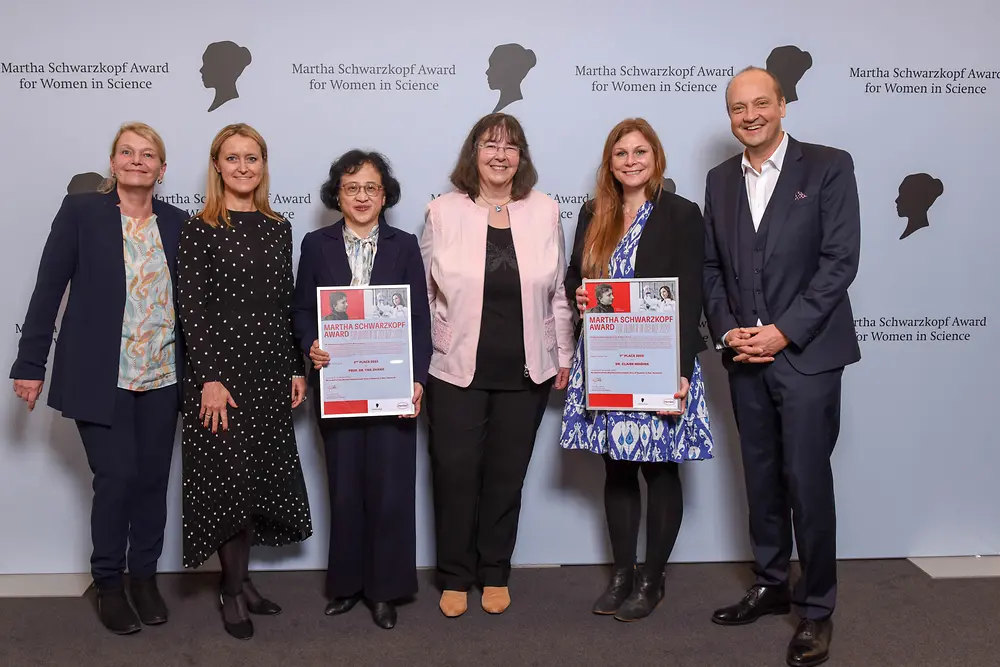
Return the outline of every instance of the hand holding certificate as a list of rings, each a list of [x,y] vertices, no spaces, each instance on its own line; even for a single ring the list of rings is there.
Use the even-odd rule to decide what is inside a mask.
[[[678,282],[676,278],[584,280],[583,286],[589,307],[583,314],[585,363],[586,405],[588,410],[609,409],[640,411],[675,412],[682,408],[683,400],[677,394],[686,395],[686,385],[680,376],[678,315],[676,305]]]
[[[414,388],[410,323],[410,293],[408,285],[356,287],[322,287],[317,289],[319,328],[318,346],[325,355],[311,354],[315,361],[330,359],[320,369],[321,413],[322,418],[395,415],[416,416],[421,392]]]

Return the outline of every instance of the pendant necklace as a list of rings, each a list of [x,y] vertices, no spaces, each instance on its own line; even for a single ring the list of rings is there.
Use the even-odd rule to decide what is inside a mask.
[[[493,206],[496,212],[501,212],[503,207],[510,202],[510,197],[502,204],[498,205],[493,203],[488,200],[482,195],[479,197],[485,202]]]

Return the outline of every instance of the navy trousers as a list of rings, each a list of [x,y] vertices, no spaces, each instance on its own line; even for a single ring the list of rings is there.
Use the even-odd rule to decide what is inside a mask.
[[[156,574],[158,560],[161,554],[167,513],[166,495],[179,412],[178,389],[175,385],[144,392],[117,389],[113,422],[110,426],[77,420],[77,424],[94,477],[91,528],[93,546],[91,568],[95,586],[105,589],[119,587],[126,567],[132,579],[147,579]]]
[[[325,447],[330,503],[330,536],[326,588],[329,599],[361,594],[372,602],[388,602],[412,596],[417,592],[415,500],[417,420],[394,417],[371,418],[323,419],[319,423]]]
[[[730,389],[739,432],[749,510],[749,525],[757,584],[773,586],[788,584],[793,528],[802,574],[792,593],[792,601],[801,618],[823,619],[834,612],[837,589],[836,554],[836,514],[831,456],[839,435],[840,419],[842,368],[814,375],[805,375],[797,371],[781,353],[770,364],[739,364],[730,371]]]

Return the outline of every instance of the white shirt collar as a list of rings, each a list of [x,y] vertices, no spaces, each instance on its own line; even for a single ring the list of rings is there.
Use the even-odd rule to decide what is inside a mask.
[[[761,171],[769,161],[772,166],[780,172],[781,171],[789,140],[789,134],[783,131],[783,138],[771,156],[762,163]],[[757,173],[753,168],[748,158],[745,149],[742,159],[742,167],[744,174],[749,169]]]

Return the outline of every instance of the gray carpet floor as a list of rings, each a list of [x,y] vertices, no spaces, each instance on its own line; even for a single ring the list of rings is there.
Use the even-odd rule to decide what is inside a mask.
[[[440,614],[430,572],[421,571],[421,591],[416,600],[399,608],[399,625],[389,632],[376,627],[362,604],[340,618],[323,616],[322,572],[266,572],[254,574],[258,587],[285,607],[283,615],[255,620],[256,636],[250,641],[237,641],[224,633],[213,595],[217,574],[161,575],[161,589],[172,611],[169,623],[120,638],[106,632],[95,617],[92,593],[76,599],[0,599],[0,663],[3,667],[58,666],[89,667],[246,667],[379,666],[504,667],[581,666],[760,667],[784,665],[784,650],[794,628],[794,616],[769,617],[747,627],[718,628],[708,620],[713,609],[736,601],[749,581],[747,567],[731,563],[703,565],[673,565],[668,568],[667,598],[651,617],[631,625],[589,613],[590,606],[606,582],[607,570],[596,566],[515,570],[511,581],[512,607],[502,616],[489,616],[478,607],[479,594],[470,594],[470,610],[460,619],[447,619]],[[933,580],[907,561],[844,561],[840,567],[840,594],[830,665],[866,667],[994,667],[1000,663],[1000,633],[995,629],[1000,610],[1000,579]]]

